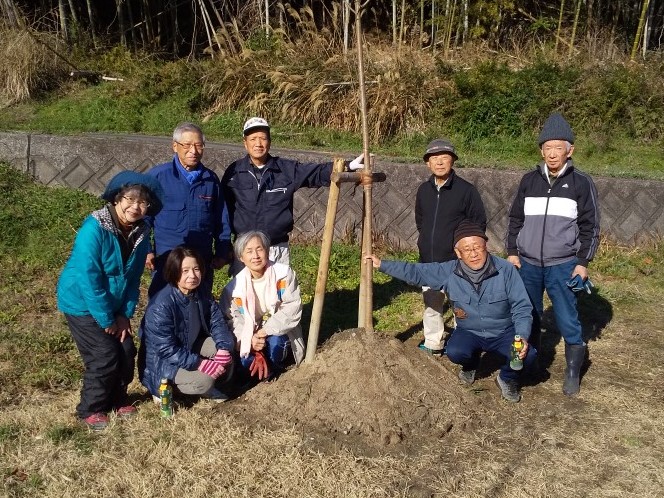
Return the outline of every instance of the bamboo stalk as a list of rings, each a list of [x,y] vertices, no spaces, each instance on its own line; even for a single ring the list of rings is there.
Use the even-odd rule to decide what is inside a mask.
[[[370,160],[366,92],[364,77],[363,46],[363,37],[361,25],[361,7],[360,0],[355,0],[355,21],[358,61],[358,75],[360,94],[360,106],[362,122],[363,147],[364,159],[363,178],[362,182],[363,188],[363,206],[362,239],[361,254],[371,254],[372,230],[372,165]],[[364,327],[366,331],[373,332],[373,317],[372,313],[373,303],[372,280],[373,275],[371,261],[361,256],[361,268],[360,295],[358,309],[358,327]]]
[[[309,331],[305,361],[310,364],[314,359],[318,342],[321,320],[329,269],[329,263],[334,233],[334,227],[337,210],[340,185],[341,181],[333,178],[329,190],[328,201],[319,263]],[[345,163],[343,159],[335,159],[333,167],[333,173],[340,173],[344,170]]]

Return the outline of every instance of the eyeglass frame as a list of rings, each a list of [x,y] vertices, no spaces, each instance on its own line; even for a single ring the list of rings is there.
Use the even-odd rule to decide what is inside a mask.
[[[138,208],[144,209],[146,210],[150,208],[151,204],[151,203],[144,199],[140,199],[126,196],[122,194],[122,199],[127,202],[130,206],[136,205],[136,204],[140,207]]]
[[[204,142],[192,143],[183,143],[176,140],[174,140],[175,143],[181,146],[181,147],[186,150],[190,150],[193,146],[195,150],[197,150],[201,151],[205,149],[206,144]]]

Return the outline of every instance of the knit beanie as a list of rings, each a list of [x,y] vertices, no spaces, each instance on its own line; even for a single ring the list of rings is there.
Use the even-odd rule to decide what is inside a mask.
[[[574,134],[569,124],[560,113],[552,113],[545,122],[538,138],[538,143],[540,147],[547,141],[552,140],[563,140],[573,144],[575,139]]]
[[[454,233],[454,246],[462,239],[466,237],[477,236],[482,238],[488,241],[488,238],[485,233],[481,226],[475,223],[468,219],[463,219],[459,224],[456,229]]]

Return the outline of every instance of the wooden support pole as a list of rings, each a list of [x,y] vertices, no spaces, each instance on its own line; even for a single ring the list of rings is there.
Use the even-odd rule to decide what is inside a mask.
[[[358,76],[360,95],[360,107],[362,123],[364,163],[362,184],[363,188],[363,211],[361,259],[361,274],[358,309],[358,327],[364,327],[368,332],[373,332],[373,297],[372,280],[373,268],[370,260],[362,258],[362,254],[372,254],[372,166],[370,158],[367,113],[366,91],[364,77],[363,50],[363,36],[361,24],[362,9],[360,0],[355,0],[355,24],[358,67]]]
[[[334,159],[332,182],[329,189],[329,194],[319,263],[309,331],[305,362],[309,363],[313,362],[317,347],[326,288],[332,244],[334,235],[334,228],[341,180],[338,179],[338,175],[342,172],[345,166],[344,159]]]

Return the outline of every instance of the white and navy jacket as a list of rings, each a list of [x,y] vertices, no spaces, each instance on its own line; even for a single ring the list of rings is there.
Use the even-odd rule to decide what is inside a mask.
[[[575,169],[570,158],[561,175],[550,184],[545,171],[546,165],[542,163],[533,171],[523,176],[510,209],[506,246],[508,256],[517,255],[529,263],[538,266],[552,266],[568,262],[576,259],[577,264],[587,267],[597,251],[599,241],[600,219],[597,190],[591,178],[587,175]]]

